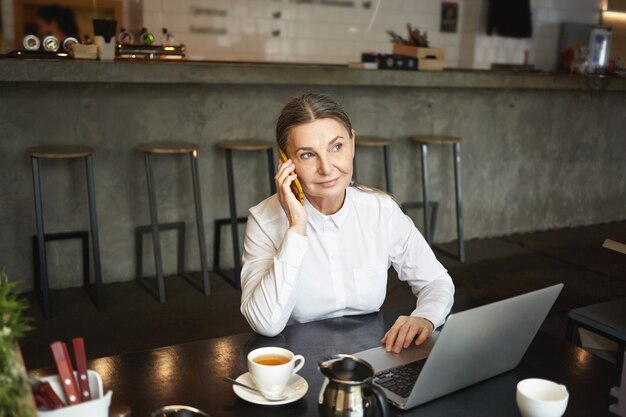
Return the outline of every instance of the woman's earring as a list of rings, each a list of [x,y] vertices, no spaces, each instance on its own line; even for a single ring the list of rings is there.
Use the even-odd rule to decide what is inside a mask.
[[[354,185],[354,181],[351,179],[349,183],[349,186],[353,186]]]

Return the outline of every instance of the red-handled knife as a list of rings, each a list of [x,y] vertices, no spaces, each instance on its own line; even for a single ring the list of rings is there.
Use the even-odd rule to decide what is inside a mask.
[[[52,343],[50,345],[64,393],[65,393],[67,404],[70,405],[76,404],[81,402],[78,389],[74,375],[72,364],[69,355],[66,344],[63,342],[58,341]]]
[[[78,383],[80,390],[80,395],[83,402],[91,400],[91,398],[87,367],[87,362],[84,344],[84,339],[81,337],[76,337],[72,341],[74,356],[76,363],[76,367],[78,378]]]
[[[38,410],[43,411],[54,410],[58,408],[63,407],[63,403],[59,397],[56,394],[48,382],[40,382],[32,388]]]

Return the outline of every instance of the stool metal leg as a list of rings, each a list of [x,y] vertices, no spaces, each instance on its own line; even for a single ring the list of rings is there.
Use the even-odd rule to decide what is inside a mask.
[[[455,143],[453,149],[454,163],[455,185],[456,211],[457,233],[458,257],[460,262],[464,262],[465,258],[464,247],[462,201],[460,162],[461,158],[460,153],[460,143]]]
[[[425,144],[421,144],[422,185],[423,189],[424,218],[424,228],[425,238],[428,244],[432,246],[432,238],[429,219],[429,212],[430,208],[429,201],[428,178],[427,160],[428,154],[428,145]]]
[[[86,165],[88,192],[89,208],[90,223],[92,243],[92,251],[94,263],[95,285],[96,291],[96,295],[95,299],[96,303],[96,308],[101,311],[102,307],[102,285],[101,268],[99,244],[99,236],[97,220],[97,213],[95,195],[95,184],[93,170],[93,159],[91,155],[86,156]]]
[[[566,328],[566,340],[570,342],[570,343],[574,343],[573,339],[575,327],[576,327],[574,321],[570,318],[568,318]]]
[[[268,149],[267,152],[268,164],[268,168],[270,184],[270,194],[272,195],[276,193],[275,181],[274,178],[275,174],[274,165],[275,163],[273,153],[273,149]]]
[[[392,193],[391,178],[388,150],[388,146],[383,146],[384,169],[385,171],[386,191],[390,194]]]
[[[186,245],[186,224],[183,222],[176,222],[175,224],[177,225],[176,229],[178,233],[177,242],[177,272],[180,277],[185,275]],[[159,224],[159,231],[162,231],[164,226],[169,224]]]
[[[145,153],[145,163],[147,178],[147,182],[152,232],[154,251],[155,264],[157,279],[159,300],[162,304],[166,302],[162,264],[160,239],[159,234],[159,227],[156,203],[156,196],[154,186],[154,178],[151,163],[151,158],[149,153]]]
[[[38,256],[38,266],[40,290],[41,291],[43,315],[45,319],[50,319],[50,307],[48,289],[48,282],[47,265],[45,245],[44,234],[44,225],[40,177],[39,162],[38,158],[31,157],[34,192],[37,234]]]
[[[195,207],[198,238],[200,256],[202,273],[204,294],[209,296],[210,292],[209,276],[206,257],[206,247],[204,227],[203,215],[199,182],[199,178],[197,158],[197,152],[195,151],[190,154],[190,159],[191,165]]]
[[[141,280],[143,276],[143,243],[142,239],[143,239],[141,231],[139,228],[135,228],[135,254],[136,268],[135,277],[137,281]]]
[[[241,289],[240,272],[241,272],[239,248],[238,227],[236,204],[234,179],[232,157],[232,151],[227,148],[226,153],[227,177],[228,185],[231,225],[232,239],[234,263],[235,270],[234,283],[237,289]]]
[[[90,234],[86,233],[86,237],[81,239],[82,246],[83,262],[83,284],[85,288],[88,288],[90,284],[90,269],[89,246],[89,235]],[[99,311],[99,308],[96,304],[96,306]]]

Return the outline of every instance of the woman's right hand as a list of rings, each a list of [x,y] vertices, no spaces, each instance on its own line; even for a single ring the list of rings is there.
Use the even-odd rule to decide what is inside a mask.
[[[278,171],[275,177],[275,182],[279,201],[288,219],[290,229],[302,235],[306,235],[307,217],[306,210],[293,193],[290,187],[292,182],[298,177],[294,171],[296,166],[290,158],[286,162],[279,161]]]

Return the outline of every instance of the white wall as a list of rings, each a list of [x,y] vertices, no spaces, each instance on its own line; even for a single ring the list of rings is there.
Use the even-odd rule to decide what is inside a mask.
[[[362,0],[354,0],[355,8],[332,6],[298,4],[288,0],[183,0],[179,1],[161,0],[144,0],[144,24],[156,31],[162,25],[167,26],[188,48],[190,58],[223,60],[248,60],[294,62],[314,62],[343,64],[349,61],[360,61],[361,51],[391,52],[391,45],[385,30],[391,29],[406,37],[405,23],[409,22],[428,33],[433,45],[444,47],[448,56],[445,63],[449,66],[457,66],[458,60],[459,34],[442,34],[438,32],[439,22],[440,2],[430,0],[383,0],[370,32],[366,30],[374,13],[377,0],[373,0],[371,9],[363,9]],[[227,16],[192,16],[191,9],[195,7],[204,7],[227,11]],[[224,35],[189,33],[192,26],[228,30]],[[280,11],[282,15],[280,19],[273,18],[273,13]],[[273,36],[272,31],[280,30],[280,36]]]

